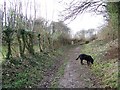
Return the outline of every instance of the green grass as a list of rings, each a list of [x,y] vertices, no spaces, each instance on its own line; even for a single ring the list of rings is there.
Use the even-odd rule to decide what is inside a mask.
[[[59,67],[58,71],[55,76],[55,77],[51,83],[51,88],[58,88],[60,76],[61,78],[64,74],[64,71],[67,64],[67,60],[65,58],[64,60],[64,64],[63,64]]]
[[[9,60],[4,60],[3,64],[2,65],[3,73],[2,80],[3,78],[2,87],[5,88],[21,88],[21,87],[25,88],[32,87],[36,87],[41,80],[42,80],[45,73],[50,67],[52,67],[53,63],[54,65],[56,61],[56,57],[61,56],[63,52],[63,49],[61,48],[53,52],[49,52],[49,54],[39,53],[35,53],[35,55],[34,56],[26,55],[26,57],[22,59],[23,58],[16,57],[12,58]]]
[[[118,61],[117,63],[118,58],[106,60],[104,57],[105,52],[109,49],[107,46],[109,43],[107,43],[103,41],[94,41],[88,44],[84,45],[83,46],[83,47],[81,51],[83,51],[80,53],[85,53],[91,55],[94,59],[94,65],[93,63],[91,71],[101,80],[102,87],[111,87],[116,88],[118,85]]]

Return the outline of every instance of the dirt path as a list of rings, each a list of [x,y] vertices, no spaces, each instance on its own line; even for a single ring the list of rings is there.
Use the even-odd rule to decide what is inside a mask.
[[[58,83],[58,88],[95,88],[95,87],[99,88],[101,86],[97,83],[99,82],[96,82],[96,78],[92,74],[90,71],[90,67],[85,64],[86,65],[81,65],[79,61],[81,60],[75,60],[80,53],[80,46],[76,46],[78,47],[74,47],[69,50],[66,50],[65,52],[66,56],[65,54],[64,57],[59,57],[59,58],[55,63],[50,69],[49,71],[49,68],[44,76],[43,80],[41,81],[37,87],[40,88],[46,88],[51,87],[51,82],[54,80],[56,72],[58,72],[59,67],[64,64],[64,60],[62,60],[66,58],[67,60],[67,64],[64,71],[64,75],[61,77],[57,77],[59,78]]]
[[[80,47],[74,47],[76,48],[72,48],[69,52],[70,53],[65,54],[67,55],[68,62],[64,72],[64,76],[60,78],[59,82],[59,86],[57,87],[62,88],[93,88],[97,87],[97,88],[101,86],[96,82],[96,78],[92,74],[90,71],[90,67],[86,65],[81,65],[80,62],[75,60],[80,53]]]

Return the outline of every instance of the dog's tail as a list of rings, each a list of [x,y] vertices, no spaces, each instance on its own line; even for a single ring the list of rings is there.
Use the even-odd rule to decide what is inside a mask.
[[[79,55],[78,58],[76,60],[80,59],[79,58]]]

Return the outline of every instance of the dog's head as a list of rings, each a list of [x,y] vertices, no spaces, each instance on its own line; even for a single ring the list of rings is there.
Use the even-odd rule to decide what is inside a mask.
[[[91,57],[91,63],[93,64],[94,61]]]

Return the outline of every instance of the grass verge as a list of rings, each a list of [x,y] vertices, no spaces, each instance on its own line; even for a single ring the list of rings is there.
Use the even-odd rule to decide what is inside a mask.
[[[63,62],[65,64],[63,64],[59,67],[54,79],[53,80],[51,83],[51,88],[58,88],[60,76],[61,78],[64,74],[64,71],[67,64],[67,60],[65,58]]]
[[[92,71],[98,78],[101,83],[101,87],[105,88],[106,87],[117,88],[118,86],[118,57],[116,57],[112,58],[110,57],[114,54],[111,54],[107,56],[111,58],[109,58],[106,58],[106,57],[109,50],[110,49],[112,48],[108,47],[112,44],[110,42],[106,42],[97,40],[95,41],[94,41],[88,44],[83,45],[83,47],[81,51],[83,51],[80,53],[85,53],[91,55],[94,59],[94,64],[92,65],[92,69],[91,69]]]
[[[27,55],[23,58],[16,57],[12,58],[9,60],[4,60],[2,63],[2,70],[3,68],[2,77],[2,87],[5,88],[32,88],[36,86],[37,86],[38,83],[42,80],[44,75],[47,71],[50,67],[51,68],[54,63],[55,61],[56,63],[56,57],[62,55],[63,51],[61,47],[60,49],[57,50],[49,53],[50,54],[37,53],[36,52],[34,56]]]

